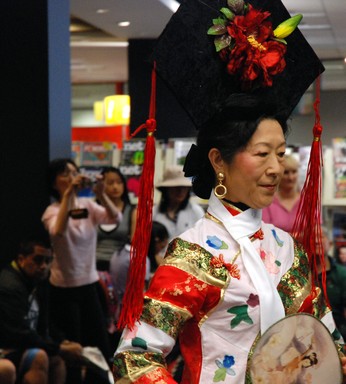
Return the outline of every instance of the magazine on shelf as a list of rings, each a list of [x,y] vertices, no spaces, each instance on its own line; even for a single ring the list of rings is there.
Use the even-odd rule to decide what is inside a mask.
[[[168,143],[169,147],[173,148],[173,164],[176,165],[184,165],[186,157],[190,149],[192,144],[195,144],[195,139],[187,138],[173,138],[175,139],[170,139]]]
[[[333,242],[336,249],[340,247],[341,246],[346,246],[346,209],[338,209],[338,211],[334,210],[333,215]]]
[[[336,163],[335,165],[334,163],[335,193],[334,192],[335,198],[346,198],[346,163]]]
[[[81,166],[111,166],[113,158],[113,152],[116,147],[115,143],[105,142],[83,142],[82,146],[81,161]]]
[[[136,197],[138,196],[139,188],[139,182],[142,171],[144,160],[144,153],[146,141],[145,139],[132,139],[129,141],[124,141],[123,146],[122,152],[121,152],[119,168],[122,173],[127,179],[127,185],[129,193],[134,195]]]
[[[343,163],[346,164],[346,137],[338,137],[332,139],[332,143],[334,162],[335,164],[339,163]]]
[[[346,198],[346,138],[339,137],[332,139],[333,156],[334,164],[334,198]]]

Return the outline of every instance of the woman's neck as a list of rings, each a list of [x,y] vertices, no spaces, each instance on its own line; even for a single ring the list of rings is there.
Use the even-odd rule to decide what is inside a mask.
[[[296,189],[293,189],[289,190],[279,190],[277,196],[279,200],[281,205],[288,211],[291,211],[299,200],[300,194]]]
[[[280,189],[278,190],[278,194],[279,198],[284,199],[293,199],[299,196],[299,192],[294,188],[290,189]]]
[[[170,202],[167,207],[167,211],[177,212],[178,211],[180,207],[180,203],[178,202],[176,202],[172,201],[174,202]]]
[[[125,206],[125,205],[124,201],[120,198],[114,198],[116,199],[112,199],[113,204],[121,211],[123,211],[123,210]]]
[[[250,207],[245,204],[241,202],[232,202],[232,201],[227,199],[223,199],[224,202],[234,207],[239,209],[240,211],[244,211],[250,208]]]

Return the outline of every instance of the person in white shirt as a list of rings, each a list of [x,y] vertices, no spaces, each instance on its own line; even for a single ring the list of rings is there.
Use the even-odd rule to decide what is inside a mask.
[[[189,228],[205,214],[204,209],[198,204],[191,202],[190,195],[192,185],[190,179],[186,178],[183,171],[182,166],[171,166],[166,169],[162,180],[155,186],[161,193],[161,198],[159,204],[153,208],[153,220],[158,222],[164,225],[168,231],[170,240],[174,238]]]

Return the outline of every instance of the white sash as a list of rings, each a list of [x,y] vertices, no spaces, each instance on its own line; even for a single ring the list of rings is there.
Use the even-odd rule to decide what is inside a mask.
[[[244,265],[249,275],[258,294],[260,303],[260,326],[262,334],[273,324],[285,316],[284,307],[278,292],[266,269],[264,264],[249,237],[261,228],[262,211],[250,208],[236,216],[232,216],[223,204],[216,198],[212,191],[209,203],[208,212],[222,222],[226,229],[235,240],[239,244]]]

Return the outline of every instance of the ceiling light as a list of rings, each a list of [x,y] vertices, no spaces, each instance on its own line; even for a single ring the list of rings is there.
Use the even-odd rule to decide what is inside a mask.
[[[123,22],[118,22],[118,26],[121,27],[128,27],[130,25],[130,21],[121,21]]]
[[[129,125],[130,119],[130,95],[112,95],[104,98],[105,122],[108,124],[125,125]]]
[[[327,30],[331,29],[331,25],[329,24],[314,24],[316,25],[308,24],[303,24],[298,26],[298,28],[301,30]]]
[[[117,48],[128,47],[129,43],[126,41],[71,41],[70,44],[71,47],[115,47]]]
[[[158,0],[162,3],[168,8],[169,8],[171,11],[176,12],[180,5],[180,3],[178,1],[174,0]]]
[[[96,13],[101,14],[108,13],[109,11],[109,9],[97,9]]]

